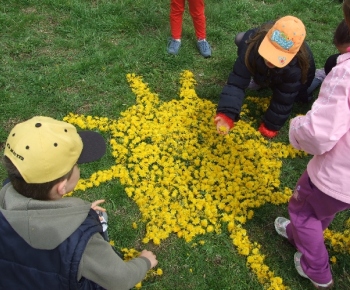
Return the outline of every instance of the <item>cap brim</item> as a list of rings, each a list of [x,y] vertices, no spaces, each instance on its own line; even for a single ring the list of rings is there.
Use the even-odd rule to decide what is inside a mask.
[[[98,160],[99,159],[105,154],[106,150],[106,143],[102,135],[96,132],[90,131],[82,131],[78,132],[82,140],[83,144],[83,148],[79,158],[78,159],[77,163],[79,164],[86,163]]]
[[[279,68],[285,67],[290,61],[294,58],[295,54],[290,53],[282,51],[276,48],[266,36],[261,43],[258,50],[259,53],[262,57],[275,66]]]

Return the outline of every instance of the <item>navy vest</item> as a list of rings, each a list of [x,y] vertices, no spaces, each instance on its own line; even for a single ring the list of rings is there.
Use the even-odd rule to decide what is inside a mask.
[[[37,290],[74,289],[104,289],[93,282],[82,277],[81,281],[77,281],[77,276],[79,264],[83,253],[88,242],[92,235],[98,232],[102,233],[102,227],[95,211],[91,209],[86,219],[74,233],[56,248],[52,250],[46,250],[34,249],[28,244],[14,231],[0,211],[0,289],[12,290],[23,289],[29,290],[33,289]]]

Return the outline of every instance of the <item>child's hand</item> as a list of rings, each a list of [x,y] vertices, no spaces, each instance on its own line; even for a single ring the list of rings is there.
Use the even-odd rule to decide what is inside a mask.
[[[216,125],[217,131],[218,133],[224,135],[228,134],[229,130],[234,126],[231,127],[222,116],[218,115],[217,115],[214,120],[214,121]]]
[[[155,267],[158,263],[157,258],[156,260],[156,255],[152,252],[147,250],[143,250],[140,255],[140,257],[144,257],[148,259],[151,263],[151,268]]]
[[[261,123],[261,124],[258,130],[259,130],[260,133],[264,136],[268,138],[273,138],[277,136],[278,132],[279,131],[276,131],[270,130],[265,127],[264,123]]]
[[[96,210],[94,211],[99,211],[106,212],[106,209],[99,206],[99,204],[103,203],[104,202],[106,201],[104,200],[96,200],[98,201],[94,201],[91,205],[91,209]]]

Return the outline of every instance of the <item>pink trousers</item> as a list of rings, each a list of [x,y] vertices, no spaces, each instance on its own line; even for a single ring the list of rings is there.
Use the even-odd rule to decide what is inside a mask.
[[[204,0],[188,0],[189,10],[194,26],[197,39],[206,39],[206,20],[204,12]],[[185,0],[171,0],[170,11],[170,25],[172,38],[177,39],[181,39],[182,29],[183,15],[185,8]]]
[[[318,283],[327,283],[331,281],[332,277],[329,261],[329,256],[324,242],[323,231],[327,228],[334,218],[336,213],[349,209],[350,205],[335,199],[325,194],[316,187],[311,181],[306,170],[302,175],[297,183],[295,191],[288,204],[288,209],[291,223],[286,228],[289,241],[302,253],[301,261],[301,265],[305,273],[309,278]]]

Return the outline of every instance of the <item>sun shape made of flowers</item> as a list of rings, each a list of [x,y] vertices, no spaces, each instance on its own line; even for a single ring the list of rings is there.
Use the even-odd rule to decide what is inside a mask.
[[[136,96],[136,104],[124,111],[118,121],[107,118],[70,114],[63,119],[83,129],[97,130],[110,133],[112,137],[110,143],[115,164],[108,169],[96,172],[89,178],[80,180],[75,190],[84,190],[115,178],[119,179],[129,197],[133,199],[139,208],[146,226],[146,232],[143,240],[144,244],[152,241],[156,246],[173,233],[189,242],[196,236],[212,232],[221,233],[221,224],[226,224],[233,243],[241,254],[247,257],[247,264],[257,276],[260,283],[271,289],[285,289],[281,278],[275,276],[268,266],[264,264],[264,257],[260,251],[260,244],[250,241],[244,226],[247,220],[253,217],[255,209],[267,203],[279,204],[286,203],[292,193],[290,188],[280,188],[280,173],[282,165],[282,158],[292,158],[305,153],[293,149],[290,145],[268,141],[249,122],[240,120],[228,135],[218,135],[213,122],[216,106],[212,102],[199,98],[194,90],[196,82],[191,71],[184,71],[180,77],[180,86],[179,98],[168,102],[161,102],[158,97],[138,75],[128,74],[127,79],[132,90]],[[248,110],[244,104],[242,114],[246,114]],[[267,106],[264,98],[260,106]],[[249,98],[253,102],[258,102],[255,98]]]

